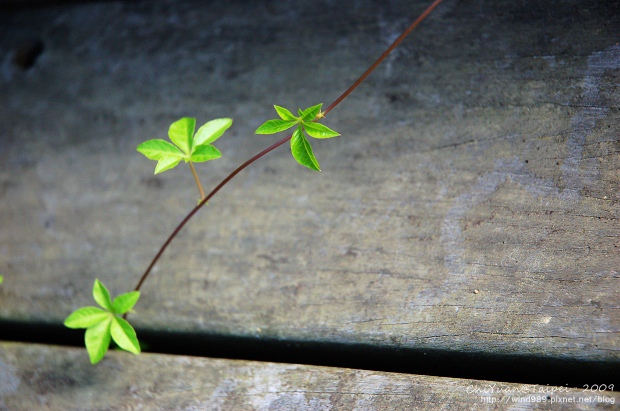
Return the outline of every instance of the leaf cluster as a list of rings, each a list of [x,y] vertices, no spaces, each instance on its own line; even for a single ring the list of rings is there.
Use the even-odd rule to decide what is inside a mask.
[[[85,344],[92,364],[96,364],[103,358],[109,347],[111,339],[121,348],[136,354],[140,353],[140,346],[134,329],[126,320],[120,317],[131,310],[139,298],[140,293],[135,291],[119,295],[112,301],[109,293],[105,286],[96,278],[93,288],[93,296],[95,300],[103,309],[90,306],[79,308],[66,318],[64,325],[72,329],[86,328],[85,337]]]
[[[232,124],[232,118],[223,118],[212,120],[200,127],[194,135],[196,118],[185,117],[171,124],[168,134],[172,143],[162,139],[154,139],[146,141],[137,146],[137,150],[151,160],[158,161],[154,175],[173,168],[182,160],[186,162],[204,162],[221,157],[221,152],[211,144],[220,137]]]
[[[314,138],[323,139],[339,136],[340,134],[326,126],[316,121],[324,117],[321,111],[322,103],[302,110],[298,109],[298,116],[293,115],[291,111],[283,107],[277,105],[273,105],[280,119],[275,119],[269,120],[262,124],[255,132],[257,134],[274,134],[296,126],[291,138],[290,143],[292,155],[296,159],[298,163],[311,169],[316,171],[320,171],[320,167],[309,142],[304,133]]]

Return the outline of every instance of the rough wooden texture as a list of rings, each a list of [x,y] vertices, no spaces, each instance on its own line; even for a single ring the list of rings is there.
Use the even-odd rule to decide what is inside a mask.
[[[241,174],[202,210],[167,252],[144,288],[133,322],[143,327],[277,338],[371,344],[384,347],[445,349],[464,352],[511,353],[618,362],[620,335],[619,219],[620,183],[618,2],[609,1],[515,2],[446,2],[348,99],[324,120],[343,137],[313,143],[323,171],[315,174],[297,165],[283,147]],[[1,15],[0,128],[0,270],[6,279],[0,290],[0,317],[10,319],[60,321],[76,308],[90,303],[93,278],[100,278],[116,294],[131,289],[165,237],[195,203],[197,194],[189,171],[183,168],[153,177],[154,164],[135,153],[135,145],[148,138],[164,137],[170,123],[182,116],[198,116],[198,123],[226,115],[235,119],[232,130],[217,143],[225,158],[199,167],[206,186],[212,187],[231,170],[277,138],[251,135],[261,122],[274,116],[273,103],[295,108],[322,102],[330,104],[372,61],[428,2],[286,2],[156,2],[98,3]],[[22,40],[40,37],[46,48],[32,69],[24,72],[12,65],[10,58]]]
[[[564,387],[509,384],[334,368],[146,354],[138,357],[127,353],[113,352],[100,364],[93,368],[84,357],[82,350],[47,346],[0,343],[0,408],[14,411],[40,409],[77,410],[132,409],[208,410],[382,410],[498,410],[507,409],[534,410],[607,409],[612,409],[620,400],[620,394],[613,392],[590,393]]]

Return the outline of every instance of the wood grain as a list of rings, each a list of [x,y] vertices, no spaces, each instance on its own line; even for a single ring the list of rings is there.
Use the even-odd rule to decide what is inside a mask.
[[[0,408],[16,411],[38,409],[87,410],[118,409],[193,410],[431,410],[441,409],[462,410],[492,410],[513,409],[534,410],[551,409],[555,410],[584,409],[611,409],[620,399],[620,394],[612,392],[594,394],[564,387],[511,384],[335,368],[148,354],[139,356],[118,352],[110,353],[98,366],[92,366],[79,349],[0,342]]]
[[[545,2],[532,7],[520,2],[457,2],[448,0],[368,80],[324,121],[343,137],[313,143],[323,171],[315,174],[297,166],[285,147],[257,163],[227,186],[175,241],[145,285],[133,322],[145,328],[314,341],[369,344],[383,347],[527,355],[618,363],[620,336],[619,215],[620,152],[618,75],[620,71],[619,16],[615,2]],[[5,319],[61,322],[75,308],[91,303],[92,282],[98,277],[116,294],[131,290],[159,246],[197,199],[188,169],[152,176],[154,165],[134,151],[137,143],[164,135],[169,124],[182,116],[197,116],[199,125],[215,117],[230,116],[235,122],[229,134],[217,142],[225,157],[200,168],[206,186],[213,185],[247,158],[276,140],[251,134],[262,121],[273,116],[272,104],[304,107],[336,98],[425,4],[402,2],[380,5],[364,1],[352,8],[334,5],[275,8],[260,4],[190,2],[177,8],[165,2],[152,9],[141,3],[86,4],[50,10],[47,16],[15,11],[5,26],[17,37],[0,36],[4,53],[25,34],[41,32],[47,48],[27,74],[6,66],[0,78],[0,135],[3,145],[0,164],[0,269],[6,280],[0,289],[0,316]]]

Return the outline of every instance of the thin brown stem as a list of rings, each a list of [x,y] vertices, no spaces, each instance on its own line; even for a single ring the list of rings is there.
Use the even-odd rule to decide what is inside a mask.
[[[355,83],[331,104],[322,114],[325,115],[341,102],[343,100],[367,78],[375,69],[404,39],[423,20],[437,7],[442,0],[435,0],[400,36],[381,54],[381,55],[358,79]]]
[[[142,285],[152,269],[170,243],[176,236],[178,233],[197,211],[205,204],[225,185],[241,171],[260,158],[291,139],[292,135],[289,135],[262,151],[245,162],[231,173],[214,188],[207,196],[202,199],[198,205],[193,208],[175,229],[162,246],[141,278],[134,290],[138,292]]]
[[[205,197],[204,191],[201,183],[197,174],[194,166],[192,162],[190,160],[188,163],[189,165],[198,188],[200,195],[200,200],[203,200]]]
[[[202,190],[193,166],[190,164],[195,177],[201,190],[202,199],[197,206],[193,208],[175,229],[162,246],[142,276],[134,290],[139,292],[139,290],[153,268],[167,247],[185,225],[194,215],[205,204],[225,185],[240,172],[254,162],[268,153],[290,140],[293,135],[289,135],[257,154],[242,164],[219,183],[206,197],[202,194]],[[410,32],[439,5],[442,0],[435,0],[385,51],[354,84],[332,103],[322,114],[324,116],[343,100],[356,88],[362,83],[365,79]]]

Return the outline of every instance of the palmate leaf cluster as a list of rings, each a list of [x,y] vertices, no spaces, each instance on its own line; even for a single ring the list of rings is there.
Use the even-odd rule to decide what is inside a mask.
[[[196,118],[185,117],[171,124],[168,135],[172,143],[162,139],[154,139],[146,141],[137,146],[137,150],[149,159],[158,161],[155,170],[155,174],[174,168],[182,159],[186,162],[204,162],[221,157],[221,152],[211,144],[220,137],[232,124],[232,118],[223,118],[212,120],[201,126],[194,135]]]
[[[80,308],[66,318],[64,325],[72,329],[86,328],[85,337],[85,344],[92,364],[96,364],[103,358],[109,347],[112,338],[120,348],[138,355],[141,350],[135,331],[129,323],[120,316],[130,311],[138,300],[140,295],[138,291],[121,294],[112,301],[109,293],[105,286],[96,278],[93,289],[93,296],[95,300],[102,308],[89,306]]]
[[[309,142],[304,133],[314,138],[323,139],[339,136],[340,134],[326,126],[317,122],[317,120],[323,117],[321,111],[322,103],[303,110],[299,109],[298,112],[299,116],[293,115],[291,111],[281,106],[273,105],[280,118],[269,120],[262,124],[255,132],[257,134],[274,134],[291,128],[297,126],[293,133],[290,141],[291,151],[293,156],[297,161],[300,164],[316,171],[320,171],[320,167]]]

